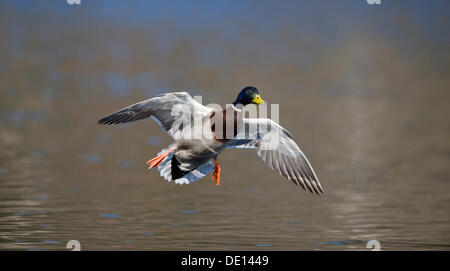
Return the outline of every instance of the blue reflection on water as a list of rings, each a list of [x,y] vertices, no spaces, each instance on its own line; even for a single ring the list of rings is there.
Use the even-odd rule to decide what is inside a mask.
[[[19,216],[26,216],[39,215],[46,214],[46,212],[42,211],[28,211],[30,212],[25,211],[23,212],[18,212],[14,213],[14,215]]]
[[[101,215],[102,217],[111,218],[121,218],[121,216],[117,214],[103,213]]]
[[[120,166],[123,168],[130,168],[134,165],[133,164],[132,162],[127,160],[124,160],[120,162]]]
[[[254,245],[257,247],[271,247],[274,245],[262,243],[258,243]]]
[[[14,110],[12,111],[0,111],[0,120],[8,122],[12,124],[20,124],[27,121],[34,122],[39,122],[43,120],[45,116],[45,113],[40,111],[32,111],[18,110]]]
[[[126,78],[119,73],[115,72],[110,72],[106,75],[105,80],[108,88],[112,93],[113,94],[119,96],[126,96],[129,92],[131,88],[130,87]]]
[[[103,131],[96,137],[95,142],[95,144],[102,146],[106,144],[110,139],[111,138],[111,134],[108,132]]]
[[[192,214],[200,212],[198,210],[190,209],[183,209],[185,210],[180,210],[179,213],[182,214]]]
[[[30,153],[31,156],[35,158],[39,158],[43,157],[43,151],[39,150],[31,150]]]
[[[49,196],[46,194],[39,194],[41,195],[37,195],[33,197],[32,198],[38,201],[45,201],[49,199]]]
[[[96,164],[101,162],[102,160],[102,158],[100,156],[96,155],[83,155],[82,157],[83,161],[87,162],[88,163]]]
[[[60,244],[63,242],[52,240],[43,240],[42,243],[53,244]]]
[[[335,245],[339,245],[338,246],[347,244],[351,244],[353,242],[349,241],[330,241],[325,244]]]
[[[144,89],[151,89],[155,87],[156,86],[155,81],[155,77],[150,71],[146,71],[138,74],[135,78],[135,83],[136,87]]]
[[[162,143],[162,139],[158,136],[150,136],[149,138],[148,136],[147,143],[151,146],[160,146]]]

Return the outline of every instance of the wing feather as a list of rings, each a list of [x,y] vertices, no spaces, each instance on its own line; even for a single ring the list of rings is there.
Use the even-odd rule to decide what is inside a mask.
[[[211,112],[210,108],[204,106],[196,101],[186,92],[169,92],[147,100],[142,101],[124,108],[110,115],[99,120],[98,124],[108,125],[124,123],[141,120],[150,117],[156,120],[162,129],[176,140],[179,135],[178,131],[172,130],[175,122],[184,124],[192,121],[194,114],[198,114],[202,118]],[[191,114],[174,114],[174,110],[176,110],[178,105],[182,109],[188,110]],[[184,125],[186,128],[188,125]],[[183,110],[178,110],[179,112]]]
[[[293,139],[292,135],[281,126],[269,119],[244,119],[244,129],[238,133],[237,140],[231,140],[228,144],[228,148],[244,148],[257,147],[257,155],[272,169],[289,180],[316,195],[323,193],[323,189],[315,173],[308,160]],[[249,142],[250,138],[253,141]]]

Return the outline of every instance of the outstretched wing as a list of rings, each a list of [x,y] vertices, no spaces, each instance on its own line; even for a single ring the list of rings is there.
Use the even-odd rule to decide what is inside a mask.
[[[324,192],[315,173],[308,160],[293,139],[289,132],[273,121],[269,119],[244,119],[244,124],[243,129],[238,134],[235,139],[229,141],[228,148],[256,148],[258,156],[272,169],[276,171],[281,175],[292,181],[296,184],[302,186],[303,189],[307,189],[312,193],[319,194]]]
[[[106,117],[99,120],[98,124],[106,125],[124,123],[144,119],[150,117],[156,120],[160,127],[172,137],[176,140],[180,135],[179,131],[183,129],[183,124],[189,123],[198,117],[201,118],[211,112],[211,110],[196,101],[186,92],[170,92],[158,96],[129,106],[118,111]],[[194,117],[195,114],[199,115]]]

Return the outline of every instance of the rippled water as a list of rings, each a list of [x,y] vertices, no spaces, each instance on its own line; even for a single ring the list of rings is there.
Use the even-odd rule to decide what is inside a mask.
[[[382,250],[415,250],[450,249],[450,146],[448,61],[435,69],[435,51],[422,36],[407,32],[416,38],[406,56],[403,49],[376,36],[352,35],[332,46],[317,44],[283,28],[289,35],[278,37],[287,46],[281,50],[258,34],[237,33],[235,38],[218,37],[208,32],[173,32],[171,28],[123,28],[96,21],[89,16],[77,24],[58,25],[59,19],[51,16],[19,16],[17,11],[4,9],[2,15],[0,81],[0,249],[35,250],[65,250],[68,240],[78,240],[83,250],[365,250],[368,240],[379,240]],[[203,95],[204,104],[231,102],[240,88],[251,83],[258,87],[266,101],[280,104],[280,121],[292,134],[313,165],[325,191],[321,196],[311,195],[271,171],[251,150],[229,150],[221,155],[222,177],[219,187],[208,177],[189,185],[177,185],[164,181],[155,170],[148,171],[144,163],[172,142],[152,120],[107,127],[95,124],[98,119],[128,104],[151,97],[168,89],[193,89],[192,94]],[[207,64],[197,60],[206,57],[198,52],[216,52],[227,57]],[[206,35],[211,43],[200,42]]]
[[[165,250],[182,249],[233,249],[250,250],[254,249],[299,250],[347,249],[364,250],[367,240],[379,240],[383,249],[449,249],[449,213],[448,176],[441,175],[426,168],[416,172],[412,157],[394,158],[389,154],[358,150],[358,161],[346,161],[348,153],[347,147],[320,143],[329,140],[326,133],[311,141],[300,140],[306,148],[326,191],[321,197],[310,195],[269,170],[252,151],[228,150],[220,159],[223,171],[221,186],[217,187],[211,179],[205,178],[193,184],[180,186],[163,181],[155,171],[147,171],[145,161],[159,151],[159,147],[145,139],[150,134],[167,144],[168,140],[151,120],[121,127],[98,127],[94,120],[62,128],[52,123],[50,118],[36,123],[31,120],[21,120],[19,129],[16,122],[2,126],[3,150],[1,154],[0,227],[0,248],[34,250],[65,249],[66,242],[73,239],[80,241],[82,249],[160,249]],[[430,152],[427,157],[445,165],[448,155]],[[371,147],[367,144],[359,143],[363,149]],[[368,162],[382,165],[371,166]]]

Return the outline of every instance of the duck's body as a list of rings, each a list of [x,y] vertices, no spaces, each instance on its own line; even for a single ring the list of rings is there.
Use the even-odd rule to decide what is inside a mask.
[[[202,105],[196,101],[187,92],[178,92],[166,93],[151,99],[134,104],[100,120],[98,124],[113,124],[129,122],[151,117],[157,121],[161,128],[165,131],[174,139],[174,143],[163,150],[154,158],[148,161],[149,168],[157,167],[161,175],[167,180],[182,184],[194,182],[214,170],[213,178],[219,186],[221,169],[217,159],[218,155],[227,148],[258,148],[258,155],[273,169],[292,181],[313,193],[319,194],[324,192],[313,169],[306,158],[292,139],[291,135],[283,128],[269,119],[247,119],[235,105],[254,103],[258,104],[263,103],[256,88],[246,87],[239,95],[236,101],[224,110],[216,110]],[[264,139],[277,135],[277,145]],[[263,130],[259,126],[264,126],[268,128]]]

